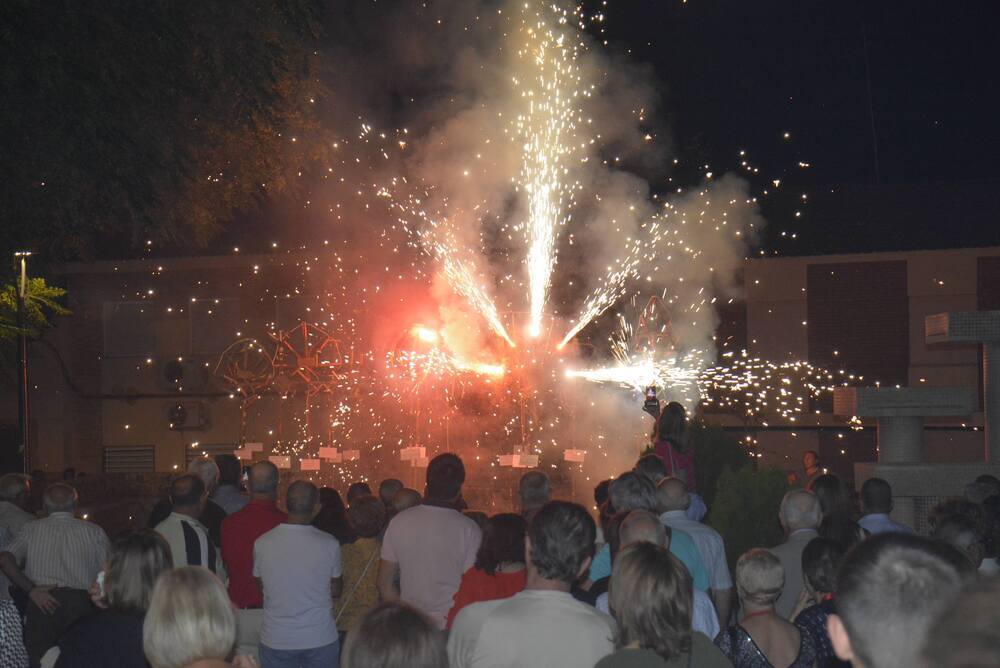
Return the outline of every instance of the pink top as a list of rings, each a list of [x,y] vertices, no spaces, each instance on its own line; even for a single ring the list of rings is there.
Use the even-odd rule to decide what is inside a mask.
[[[663,460],[667,469],[668,475],[674,475],[676,471],[683,471],[687,486],[690,492],[696,492],[696,485],[694,461],[694,453],[690,449],[683,453],[676,449],[672,443],[668,440],[658,441],[655,445],[655,454]]]

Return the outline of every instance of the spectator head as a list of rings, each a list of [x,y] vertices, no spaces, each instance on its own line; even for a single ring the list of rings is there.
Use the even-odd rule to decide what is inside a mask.
[[[15,473],[9,473],[0,477],[0,500],[6,501],[23,508],[30,497],[30,478],[26,475]]]
[[[678,478],[672,477],[662,479],[657,487],[657,498],[659,510],[663,512],[682,510],[686,510],[690,505],[690,497],[686,483]]]
[[[648,511],[630,511],[622,522],[619,531],[619,543],[623,548],[631,544],[644,542],[668,548],[668,541],[665,527],[654,514]]]
[[[372,491],[369,485],[364,482],[355,482],[349,486],[346,494],[347,500],[347,504],[350,505],[354,503],[354,501],[363,496],[367,496],[372,495]]]
[[[76,489],[67,483],[58,482],[47,486],[43,493],[43,506],[46,512],[50,513],[61,512],[74,512],[77,506],[78,496]]]
[[[604,529],[604,538],[609,547],[610,557],[613,563],[622,545],[621,540],[621,527],[625,519],[630,513],[626,512],[622,512],[614,515],[609,518]]]
[[[1000,479],[990,474],[982,474],[976,478],[975,483],[986,486],[990,490],[987,496],[991,496],[995,494],[1000,494]]]
[[[812,540],[807,544],[802,553],[801,559],[804,584],[811,593],[823,595],[833,593],[835,588],[837,570],[846,552],[845,548],[840,543],[836,541],[820,537]]]
[[[510,513],[502,513],[487,519],[482,531],[482,540],[476,556],[475,567],[490,575],[494,575],[501,563],[523,563],[525,554],[524,543],[527,525],[524,519],[521,515]]]
[[[760,548],[754,548],[741,555],[736,564],[735,582],[740,600],[744,607],[762,609],[773,607],[784,587],[785,575],[783,567],[778,557],[768,550]]]
[[[394,497],[404,486],[403,482],[394,478],[389,478],[381,482],[379,486],[379,497],[388,510]]]
[[[828,630],[835,653],[843,660],[864,668],[902,668],[917,665],[921,647],[919,639],[925,638],[935,619],[953,600],[963,585],[951,549],[929,539],[901,533],[882,533],[864,541],[848,553],[837,575],[835,599],[838,612],[828,618]]]
[[[595,487],[594,492],[594,499],[597,506],[603,505],[609,498],[610,486],[612,482],[612,479],[601,480]]]
[[[485,524],[488,519],[488,515],[484,511],[468,510],[462,511],[463,515],[474,521],[481,530],[484,528]]]
[[[380,604],[367,612],[347,636],[340,662],[341,668],[448,668],[448,658],[443,635],[425,615],[414,608],[399,602],[389,602]]]
[[[457,455],[450,453],[443,453],[433,458],[428,465],[426,475],[426,494],[428,498],[435,501],[448,503],[456,501],[460,495],[462,486],[465,480],[465,469],[462,461]]]
[[[110,609],[125,613],[145,613],[149,606],[154,586],[159,575],[173,567],[171,552],[166,540],[157,532],[148,529],[136,532],[115,542],[110,553],[104,586],[107,602]]]
[[[225,588],[219,579],[207,569],[199,567],[183,567],[163,572],[157,579],[143,626],[143,641],[144,653],[152,668],[184,668],[199,661],[225,660],[233,648],[236,638],[236,621],[233,607]]]
[[[928,515],[928,522],[932,531],[944,520],[955,515],[960,515],[965,516],[977,522],[983,521],[983,509],[981,505],[974,503],[963,498],[950,498],[941,502],[931,509]]]
[[[615,512],[625,512],[633,510],[646,510],[655,512],[657,508],[656,489],[652,482],[644,476],[631,471],[623,474],[613,481],[610,488],[610,500]]]
[[[220,470],[215,461],[211,457],[205,456],[195,458],[188,464],[188,473],[194,474],[201,478],[210,495],[219,484]]]
[[[802,460],[803,468],[807,470],[818,467],[820,462],[819,453],[813,450],[808,450],[803,453]]]
[[[662,411],[657,421],[654,436],[655,440],[660,441],[669,440],[682,451],[686,447],[688,420],[685,408],[679,402],[669,402]]]
[[[321,507],[325,509],[330,509],[337,513],[346,513],[347,510],[339,492],[335,488],[327,487],[323,487],[319,489],[319,499]]]
[[[618,640],[622,647],[637,644],[640,648],[655,651],[665,662],[691,652],[691,633],[693,598],[692,581],[683,565],[664,547],[645,542],[625,546],[614,563],[609,589],[609,604],[618,623]]]
[[[545,580],[561,583],[568,590],[590,566],[596,535],[596,527],[594,521],[584,508],[574,503],[562,501],[551,501],[540,509],[530,525],[525,543],[529,580],[533,573]]]
[[[865,533],[857,522],[847,515],[842,513],[836,513],[823,518],[818,529],[819,537],[837,542],[845,552],[865,538]]]
[[[972,569],[978,569],[982,564],[985,553],[985,537],[980,523],[966,516],[960,515],[953,515],[942,519],[938,523],[932,535],[933,538],[951,546],[961,553],[970,562]]]
[[[290,519],[310,521],[317,515],[321,507],[319,501],[319,491],[313,483],[303,480],[298,480],[289,485],[286,496],[286,508]]]
[[[356,534],[362,538],[370,538],[378,536],[385,524],[386,513],[385,507],[380,500],[372,495],[359,497],[348,509],[348,515],[352,526]]]
[[[171,503],[175,512],[193,517],[199,517],[205,505],[207,498],[207,490],[202,478],[196,475],[190,473],[175,477],[170,486],[169,495]]]
[[[422,501],[420,493],[416,490],[409,488],[403,488],[394,496],[391,504],[393,512],[393,514],[397,514],[407,509],[420,505]]]
[[[823,518],[819,501],[813,493],[803,490],[792,490],[785,494],[780,505],[779,518],[782,525],[788,533],[802,529],[816,529],[820,524]]]
[[[252,496],[259,499],[268,499],[272,500],[277,497],[277,493],[279,481],[279,472],[276,466],[270,461],[262,461],[253,465],[250,469],[248,477],[249,489]]]
[[[870,478],[862,485],[861,492],[862,513],[867,514],[887,514],[891,512],[893,508],[892,490],[890,485],[886,480],[879,478]]]
[[[922,668],[1000,668],[1000,577],[981,580],[966,588],[949,607],[944,610],[930,627],[924,643]]]
[[[73,467],[67,467],[62,473],[62,477],[63,481],[73,481],[77,476],[76,469]]]
[[[650,453],[643,456],[635,464],[634,471],[648,478],[656,485],[669,475],[664,462],[658,455]]]
[[[531,471],[524,474],[519,480],[519,496],[521,513],[526,513],[537,510],[543,506],[551,499],[551,487],[549,479],[546,474],[540,471]]]
[[[229,485],[239,487],[241,483],[242,466],[240,461],[234,454],[220,454],[215,457],[215,462],[219,471],[219,485]]]
[[[831,474],[822,474],[809,483],[808,490],[815,494],[820,504],[821,512],[824,517],[837,513],[846,512],[847,501],[846,492],[840,479]]]

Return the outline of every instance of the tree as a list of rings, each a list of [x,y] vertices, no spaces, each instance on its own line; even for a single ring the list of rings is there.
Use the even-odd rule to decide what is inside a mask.
[[[53,326],[49,318],[54,315],[69,315],[70,311],[61,305],[59,301],[67,293],[64,289],[48,285],[44,278],[29,278],[24,303],[24,330],[28,337],[33,338],[38,337],[45,330]],[[20,332],[17,322],[17,301],[18,286],[14,284],[0,286],[0,340],[14,339]]]
[[[330,146],[315,110],[325,90],[318,75],[322,4],[317,0],[256,0],[241,2],[166,0],[91,0],[87,2],[12,0],[0,4],[0,131],[4,148],[0,185],[4,206],[0,250],[45,245],[47,257],[89,257],[115,255],[153,243],[204,245],[238,212],[257,209],[269,196],[294,193],[299,173]]]

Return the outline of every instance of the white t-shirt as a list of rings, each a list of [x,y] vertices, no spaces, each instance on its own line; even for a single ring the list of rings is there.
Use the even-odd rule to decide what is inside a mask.
[[[573,598],[568,592],[525,590],[510,598],[476,603],[465,607],[456,617],[448,641],[449,664],[451,668],[578,668],[595,665],[600,659],[614,651],[615,624],[612,618]]]
[[[400,574],[400,592],[402,600],[416,607],[432,618],[441,629],[445,628],[446,617],[453,604],[453,598],[458,589],[463,573],[473,566],[481,540],[481,532],[477,524],[456,510],[428,505],[419,505],[401,512],[389,522],[382,544],[381,559],[399,564]]]
[[[338,640],[338,635],[332,612],[331,580],[342,576],[340,544],[332,536],[312,526],[283,523],[262,535],[254,544],[253,576],[261,578],[263,589],[264,612],[260,635],[261,643],[269,648],[283,650],[310,649],[326,646]]]

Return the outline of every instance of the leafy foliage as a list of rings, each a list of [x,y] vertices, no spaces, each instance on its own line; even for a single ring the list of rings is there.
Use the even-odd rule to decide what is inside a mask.
[[[749,466],[735,472],[727,468],[719,478],[715,498],[710,507],[707,522],[721,534],[725,542],[728,563],[732,570],[739,556],[752,547],[771,547],[781,542],[783,535],[778,516],[781,501],[788,487],[785,473],[778,470],[757,471]]]
[[[48,285],[44,278],[29,278],[25,303],[25,316],[24,329],[29,337],[37,337],[46,329],[52,326],[49,318],[53,315],[69,315],[70,311],[61,305],[59,301],[67,293],[64,289]],[[17,286],[12,284],[0,286],[0,340],[12,339],[18,335],[20,331],[17,325]]]
[[[0,232],[0,249],[46,246],[46,257],[91,257],[131,250],[151,242],[204,246],[237,212],[257,209],[270,195],[294,192],[300,170],[329,146],[314,111],[324,90],[318,75],[318,41],[322,19],[319,0],[261,0],[226,2],[90,0],[86,2],[10,0],[0,5],[0,130],[5,153],[0,183],[6,221]]]

